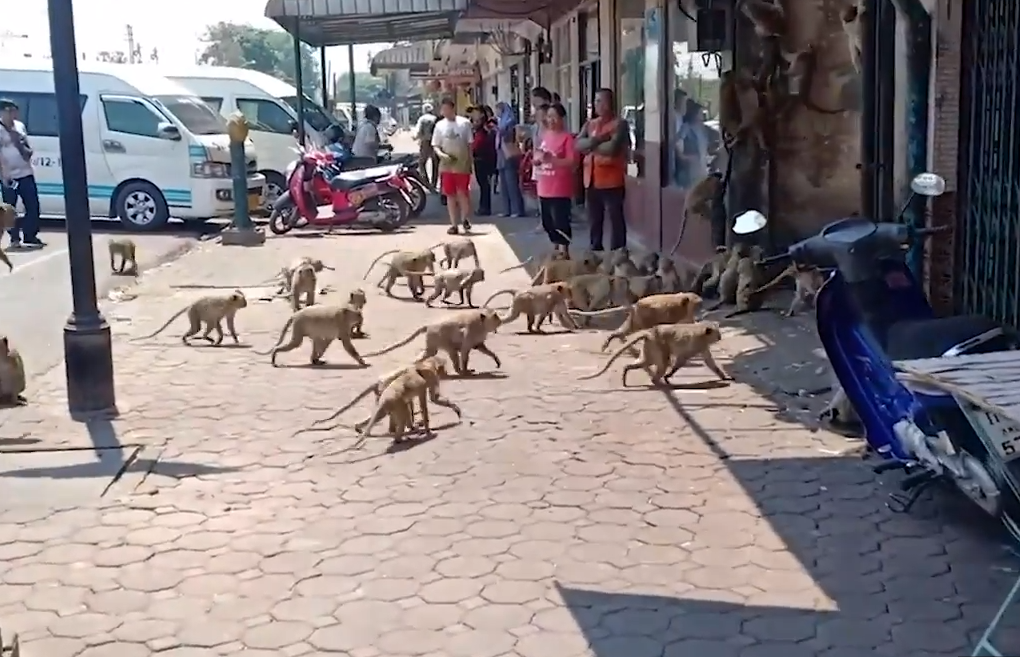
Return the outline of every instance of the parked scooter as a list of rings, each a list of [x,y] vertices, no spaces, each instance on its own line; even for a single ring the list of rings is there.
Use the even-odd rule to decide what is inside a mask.
[[[406,198],[409,187],[400,174],[401,167],[392,165],[344,172],[334,153],[328,149],[303,151],[297,160],[287,168],[288,190],[275,201],[269,220],[270,229],[276,234],[284,234],[296,227],[308,224],[333,228],[339,226],[365,226],[388,232],[405,224],[410,218],[410,207]]]
[[[332,142],[325,148],[333,154],[340,171],[351,171],[367,169],[382,166],[393,166],[398,167],[399,176],[408,184],[403,190],[405,198],[410,206],[410,214],[412,218],[418,217],[425,210],[428,196],[428,188],[420,178],[419,159],[417,155],[409,154],[394,156],[392,146],[385,144],[381,145],[378,157],[374,162],[365,158],[354,158],[349,148],[342,143]]]
[[[832,271],[816,298],[817,331],[843,393],[860,418],[870,448],[884,460],[874,468],[877,473],[900,469],[907,474],[899,486],[906,495],[895,497],[900,510],[908,510],[928,483],[948,481],[987,514],[1002,521],[1013,538],[1020,541],[1020,454],[1000,446],[974,432],[962,408],[951,395],[926,387],[903,384],[896,376],[892,361],[941,357],[1019,349],[1020,339],[1013,330],[982,316],[935,317],[922,289],[905,263],[906,247],[940,229],[915,228],[901,223],[877,223],[855,216],[829,224],[817,235],[790,246],[785,253],[766,259],[762,264],[788,259]],[[911,182],[912,194],[933,197],[943,194],[946,182],[935,174],[920,174]],[[737,218],[733,232],[746,236],[764,228],[768,220],[753,210]]]

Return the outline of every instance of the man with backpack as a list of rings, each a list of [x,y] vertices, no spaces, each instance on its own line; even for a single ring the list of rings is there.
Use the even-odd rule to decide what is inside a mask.
[[[436,123],[438,119],[433,112],[434,108],[431,103],[423,103],[422,112],[412,132],[414,139],[419,142],[419,164],[423,181],[435,190],[438,180],[439,159],[432,146],[432,138]]]

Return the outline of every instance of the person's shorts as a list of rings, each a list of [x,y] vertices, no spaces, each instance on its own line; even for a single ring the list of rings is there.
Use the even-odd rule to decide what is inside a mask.
[[[471,173],[446,172],[440,172],[440,193],[446,196],[468,195],[470,190]]]

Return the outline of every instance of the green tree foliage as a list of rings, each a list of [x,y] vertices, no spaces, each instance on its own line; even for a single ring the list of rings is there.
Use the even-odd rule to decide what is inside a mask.
[[[373,76],[365,72],[355,72],[354,80],[357,103],[368,103],[379,104],[378,93],[386,89],[386,82],[385,78]],[[350,103],[350,73],[344,73],[336,77],[334,96],[335,102]]]
[[[203,39],[205,47],[198,57],[199,63],[213,65],[253,69],[295,84],[296,72],[294,57],[293,39],[288,33],[278,30],[256,28],[250,25],[227,22],[220,22],[207,27]],[[315,97],[321,84],[318,51],[306,44],[301,44],[302,86],[306,95]]]

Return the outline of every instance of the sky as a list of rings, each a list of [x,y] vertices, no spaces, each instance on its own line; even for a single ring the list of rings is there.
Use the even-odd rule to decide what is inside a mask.
[[[193,63],[196,52],[202,48],[200,38],[206,26],[222,21],[251,24],[255,27],[281,29],[274,21],[264,17],[266,0],[174,0],[166,11],[161,10],[158,3],[117,0],[73,0],[78,53],[91,57],[91,53],[106,50],[127,50],[127,25],[131,26],[145,57],[156,47],[162,63]],[[38,56],[49,53],[49,40],[47,0],[18,0],[17,7],[5,11],[0,27],[0,56],[14,56],[28,52]],[[368,72],[370,56],[392,44],[355,45],[355,71]],[[337,75],[348,71],[347,47],[337,47],[326,50],[330,70]]]

